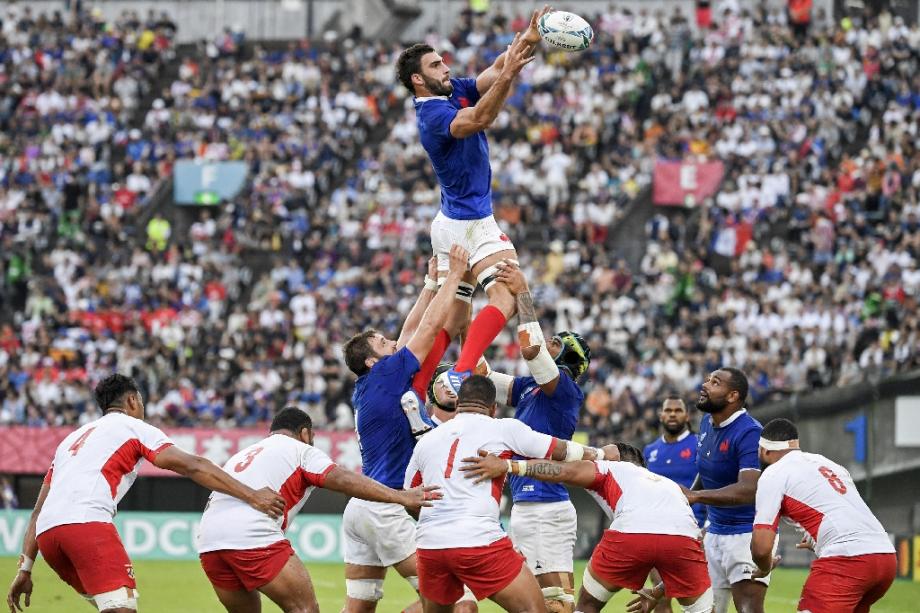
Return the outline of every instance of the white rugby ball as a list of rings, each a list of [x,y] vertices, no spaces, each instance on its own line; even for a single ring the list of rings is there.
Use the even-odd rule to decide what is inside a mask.
[[[594,35],[593,29],[587,21],[578,15],[565,11],[553,11],[542,16],[538,23],[538,31],[545,42],[554,47],[569,51],[581,51],[587,49],[591,43]]]

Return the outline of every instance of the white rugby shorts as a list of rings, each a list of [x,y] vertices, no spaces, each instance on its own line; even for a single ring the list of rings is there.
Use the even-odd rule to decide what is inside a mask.
[[[348,503],[343,514],[344,550],[344,561],[349,564],[380,567],[388,567],[403,561],[416,552],[416,525],[403,506],[392,503],[381,503],[352,498]]]
[[[502,251],[515,249],[511,240],[499,227],[494,217],[491,216],[476,220],[460,220],[450,219],[440,211],[433,220],[430,230],[432,249],[438,260],[438,271],[445,271],[449,270],[449,253],[452,246],[457,243],[470,253],[470,268],[488,256]]]
[[[747,533],[728,535],[718,535],[707,532],[704,538],[704,548],[713,589],[728,589],[734,584],[744,580],[751,580],[751,574],[758,568],[752,559],[751,548],[752,533]],[[770,574],[765,577],[754,580],[766,585],[770,584]]]
[[[577,517],[575,509],[570,500],[553,502],[519,502],[512,506],[509,534],[516,549],[524,555],[528,566],[534,575],[556,572],[573,573],[573,559],[577,528]]]

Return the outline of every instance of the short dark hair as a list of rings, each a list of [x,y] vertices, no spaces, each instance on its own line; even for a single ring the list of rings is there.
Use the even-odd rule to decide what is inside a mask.
[[[105,413],[114,405],[122,402],[127,394],[132,393],[140,393],[139,387],[133,378],[116,373],[102,379],[97,385],[94,390],[94,397],[100,409]]]
[[[416,43],[402,52],[397,59],[396,70],[396,74],[397,78],[408,90],[414,94],[415,90],[411,78],[413,74],[421,73],[421,59],[425,54],[434,52],[436,50],[429,45],[424,43]]]
[[[669,393],[662,401],[662,407],[666,401],[676,401],[680,402],[684,409],[686,410],[686,403],[682,397],[677,394],[673,393]]]
[[[270,432],[274,432],[280,430],[288,430],[297,435],[303,428],[312,429],[313,427],[311,418],[305,411],[293,406],[289,406],[284,408],[275,415],[270,426]]]
[[[463,382],[458,393],[457,405],[458,409],[464,404],[480,404],[486,406],[492,406],[496,401],[496,388],[492,381],[487,377],[480,375],[472,375]]]
[[[343,347],[344,358],[347,366],[356,376],[362,376],[370,370],[366,364],[366,360],[377,355],[369,344],[369,339],[379,332],[374,329],[369,329],[354,336],[347,341]]]
[[[620,460],[633,463],[644,468],[647,467],[645,459],[642,452],[637,448],[627,443],[617,442],[616,445],[620,454]]]
[[[731,367],[724,367],[720,369],[731,374],[727,383],[730,390],[738,391],[740,398],[740,402],[744,403],[748,395],[749,385],[746,375],[739,369]]]
[[[799,436],[798,430],[794,423],[787,419],[781,418],[776,418],[767,423],[764,427],[761,435],[764,439],[772,441],[784,441],[797,440]]]

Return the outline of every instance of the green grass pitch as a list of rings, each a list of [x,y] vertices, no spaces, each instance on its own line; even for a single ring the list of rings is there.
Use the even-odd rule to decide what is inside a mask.
[[[139,603],[140,613],[195,613],[223,611],[197,561],[139,561],[135,567],[140,597]],[[37,561],[33,576],[35,585],[31,607],[26,611],[38,613],[50,613],[90,610],[72,590],[56,577],[43,562]],[[343,564],[312,564],[308,566],[322,610],[336,613],[341,610],[344,599]],[[767,594],[767,613],[793,612],[806,574],[805,570],[781,569],[775,572],[772,584]],[[886,597],[872,609],[876,613],[911,613],[917,611],[920,600],[920,583],[896,581]],[[385,585],[385,595],[377,609],[379,613],[398,613],[413,599],[414,593],[405,581],[390,570]],[[3,572],[3,588],[5,592],[15,572],[17,562],[16,558],[0,558],[0,568]],[[625,603],[630,597],[622,591],[606,606],[605,611],[625,611]],[[492,613],[501,610],[490,602],[480,603],[480,611]],[[277,607],[263,597],[263,611],[278,611]],[[580,579],[585,564],[581,561],[576,568],[576,577]]]

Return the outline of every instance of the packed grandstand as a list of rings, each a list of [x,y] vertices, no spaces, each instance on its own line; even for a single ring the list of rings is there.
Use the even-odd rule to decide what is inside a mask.
[[[419,140],[411,98],[395,79],[392,65],[401,48],[347,36],[264,47],[233,30],[188,49],[175,44],[176,25],[168,15],[39,14],[18,3],[0,14],[0,424],[82,425],[101,416],[90,395],[94,383],[114,368],[138,378],[152,424],[243,426],[264,422],[284,403],[302,406],[320,429],[352,429],[351,382],[339,348],[356,331],[372,325],[389,335],[397,333],[420,288],[429,251],[428,228],[438,206],[437,183]],[[657,407],[665,390],[690,396],[718,364],[733,364],[747,371],[754,405],[780,396],[877,377],[919,366],[920,153],[916,146],[920,122],[919,29],[890,16],[833,23],[816,18],[808,31],[793,30],[783,12],[723,12],[706,29],[692,27],[690,14],[615,11],[589,17],[597,32],[592,48],[578,56],[542,50],[489,134],[497,217],[516,245],[542,321],[553,329],[577,328],[594,347],[581,425],[598,439],[650,440],[657,431]],[[616,239],[618,225],[649,201],[654,161],[660,159],[723,160],[726,175],[716,196],[687,209],[658,209],[645,226],[639,257],[631,257]],[[249,185],[237,199],[198,209],[188,231],[179,234],[166,191],[176,160],[244,160],[250,167]],[[480,72],[526,24],[524,15],[467,15],[447,38],[428,35],[458,75]],[[494,369],[525,374],[514,335],[505,330],[488,355]],[[726,249],[725,228],[742,229]]]

